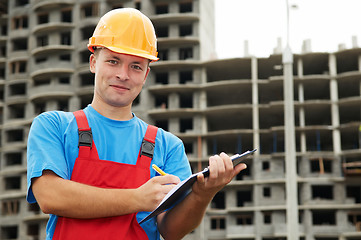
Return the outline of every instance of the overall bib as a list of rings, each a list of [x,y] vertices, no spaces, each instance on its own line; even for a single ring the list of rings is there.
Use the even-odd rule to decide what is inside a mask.
[[[74,168],[72,173],[71,180],[85,184],[105,188],[116,188],[120,189],[137,188],[150,179],[150,164],[152,159],[157,131],[156,127],[149,125],[142,143],[142,147],[139,153],[136,165],[124,164],[106,160],[100,160],[92,136],[85,113],[81,110],[74,113],[78,125],[79,135],[79,155],[75,162]],[[90,240],[98,240],[103,239],[107,240],[124,239],[148,239],[145,232],[138,223],[136,217],[136,213],[126,215],[94,219],[77,219],[61,217],[59,215],[53,238],[55,240],[79,240],[83,239]]]

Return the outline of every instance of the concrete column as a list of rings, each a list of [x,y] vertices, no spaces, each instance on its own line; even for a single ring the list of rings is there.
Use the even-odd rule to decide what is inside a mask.
[[[258,86],[257,79],[258,81],[257,71],[258,73],[257,59],[254,57],[252,57],[251,64],[251,72],[252,80],[251,78],[252,84],[252,109],[253,133],[254,131],[253,138],[253,148],[258,148],[258,150],[260,146],[259,125],[259,113],[258,98],[259,100],[258,93]],[[256,151],[255,155],[259,155],[261,153],[258,151]]]
[[[329,59],[329,61],[330,83],[331,116],[332,125],[333,129],[333,149],[335,154],[339,155],[341,152],[341,139],[340,132],[338,128],[340,124],[339,122],[339,118],[338,97],[338,89],[336,77],[337,73],[337,68],[336,57],[334,54],[330,54]]]

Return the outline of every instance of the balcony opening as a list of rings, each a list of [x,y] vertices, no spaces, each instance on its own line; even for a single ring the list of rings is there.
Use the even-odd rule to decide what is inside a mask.
[[[48,41],[48,36],[38,36],[37,39],[37,47],[41,47],[46,46],[50,43]]]
[[[94,17],[98,16],[98,4],[94,3],[95,4],[86,4],[81,7],[81,17],[83,18],[87,18]]]
[[[58,103],[58,110],[63,111],[68,111],[69,109],[69,104],[67,99],[63,99],[65,100],[59,100]]]
[[[245,203],[250,202],[252,202],[252,195],[251,191],[237,191],[237,207],[241,207],[245,206]]]
[[[156,31],[157,33],[157,37],[161,38],[164,37],[168,37],[169,35],[169,27],[167,26],[159,26],[160,27],[157,27]]]
[[[91,36],[92,38],[93,31],[94,33],[95,26],[88,26],[81,29],[81,34],[82,40],[88,40]],[[87,60],[88,62],[89,57]]]
[[[21,6],[25,6],[25,5],[29,4],[29,0],[16,0],[15,3],[16,8],[17,7]]]
[[[9,166],[22,165],[22,153],[20,152],[14,152],[12,153],[5,153],[4,157],[5,159],[5,166]]]
[[[17,130],[9,130],[5,133],[8,133],[6,134],[7,138],[6,137],[7,142],[16,142],[23,141],[23,130],[19,129]]]
[[[65,76],[63,77],[59,77],[59,84],[69,84],[70,82],[70,77],[69,76]]]
[[[135,7],[137,10],[141,10],[141,1],[139,0],[135,2]]]
[[[189,93],[185,94],[180,94],[180,108],[193,108],[193,95],[192,93]]]
[[[361,187],[359,186],[346,186],[346,194],[347,198],[349,198],[353,199],[355,204],[360,204],[361,202]]]
[[[159,59],[164,61],[168,60],[168,50],[164,49],[166,50],[158,50],[158,57]]]
[[[85,51],[80,52],[80,60],[82,64],[87,63],[89,63],[89,60],[91,53],[89,50],[85,50]]]
[[[36,214],[40,214],[41,210],[40,212],[40,208],[38,204],[36,203],[31,203],[33,204],[28,204],[28,211],[33,213]]]
[[[348,222],[355,226],[356,230],[356,231],[360,232],[361,230],[361,212],[359,211],[352,211],[354,212],[349,212],[348,215]]]
[[[40,64],[46,62],[47,61],[47,57],[43,56],[39,57],[37,57],[35,58],[35,62],[36,64]]]
[[[187,84],[185,83],[189,82],[193,81],[193,71],[191,70],[189,71],[180,71],[179,74],[179,83],[182,84]]]
[[[91,93],[83,96],[81,96],[81,109],[85,108],[86,107],[91,103],[93,96]]]
[[[21,188],[21,177],[19,176],[13,176],[11,177],[5,177],[4,180],[4,189],[7,190],[20,190]]]
[[[156,73],[155,78],[156,85],[157,84],[163,84],[165,85],[169,83],[169,76],[168,72],[163,72],[159,73]]]
[[[184,145],[186,154],[193,154],[194,152],[193,143],[188,143],[184,142]]]
[[[16,226],[2,226],[1,229],[1,239],[18,239],[18,227]]]
[[[21,119],[25,117],[25,104],[12,104],[14,105],[9,105],[8,110],[9,108],[9,119]]]
[[[13,96],[24,95],[26,94],[26,85],[25,83],[21,83],[19,84],[13,84],[9,86],[9,96]]]
[[[18,62],[14,62],[10,64],[11,68],[11,72],[12,74],[25,73],[27,68],[27,62],[25,61],[16,61]]]
[[[336,220],[335,213],[333,210],[323,210],[325,211],[320,210],[316,210],[312,212],[312,221],[313,225],[334,225],[336,224]]]
[[[38,24],[44,24],[49,23],[49,14],[45,13],[41,14],[39,14],[38,17]]]
[[[180,14],[181,13],[185,13],[194,11],[193,10],[193,8],[192,1],[188,0],[189,1],[184,1],[180,2],[179,7]]]
[[[33,240],[37,239],[41,239],[39,238],[40,232],[39,230],[40,228],[39,224],[35,224],[35,223],[33,224],[29,224],[27,227],[27,236],[33,237],[32,238]]]
[[[310,159],[310,168],[312,173],[317,173],[321,174],[328,173],[332,173],[332,159],[325,159],[321,157],[319,158]]]
[[[246,214],[237,215],[236,218],[236,224],[239,225],[253,225],[253,217],[252,213],[248,214],[244,213]]]
[[[333,199],[333,186],[329,186],[325,185],[326,186],[320,185],[314,185],[316,186],[312,186],[312,199],[316,199],[331,200]]]
[[[61,20],[62,22],[66,22],[71,23],[72,21],[72,11],[70,10],[62,10],[61,13]]]
[[[263,212],[263,223],[266,224],[271,224],[272,222],[272,212]]]
[[[155,122],[155,126],[156,126],[165,130],[166,131],[168,131],[168,120],[156,120]]]
[[[80,77],[80,83],[81,87],[89,86],[93,86],[94,84],[94,74],[92,73],[84,73],[86,74],[81,74]]]
[[[211,202],[211,205],[210,205],[212,209],[224,209],[226,208],[225,203],[225,192],[221,191],[217,193],[214,197]]]
[[[19,200],[6,200],[2,202],[1,209],[1,213],[3,216],[16,215],[19,213],[20,204]]]
[[[226,229],[226,218],[221,216],[219,217],[211,217],[211,230],[222,230]]]
[[[61,33],[61,37],[60,35],[61,41],[61,45],[71,45],[71,33],[69,32],[68,32]]]
[[[156,4],[155,9],[156,14],[165,14],[169,13],[168,4]]]
[[[51,81],[51,79],[49,78],[46,78],[42,79],[34,79],[34,82],[33,83],[34,87],[46,85],[50,85]]]
[[[59,55],[59,60],[61,61],[65,61],[70,62],[71,60],[71,54],[63,54]]]
[[[180,25],[179,28],[179,35],[180,37],[191,36],[193,33],[193,28],[192,24],[187,24],[189,25]]]
[[[180,48],[179,51],[179,60],[181,60],[192,59],[193,57],[193,48],[191,47],[187,47],[185,48]]]
[[[268,161],[262,161],[262,171],[270,171],[270,162]]]
[[[183,133],[187,132],[187,130],[193,130],[193,119],[191,118],[189,119],[180,119],[180,132]]]
[[[270,198],[271,196],[271,188],[269,187],[263,187],[263,196],[266,198]]]
[[[37,116],[38,115],[42,113],[45,112],[46,108],[46,104],[43,102],[39,103],[35,103],[34,106],[35,110],[34,108],[34,112]]]
[[[21,17],[17,17],[13,18],[12,25],[12,29],[19,29],[17,30],[23,29],[27,29],[28,27],[28,17],[26,16],[19,16]]]
[[[158,95],[160,96],[155,96],[155,107],[157,108],[166,109],[168,106],[168,96],[166,95]]]
[[[12,45],[13,51],[23,51],[28,49],[28,42],[27,38],[22,38],[20,39],[16,39],[12,41]]]

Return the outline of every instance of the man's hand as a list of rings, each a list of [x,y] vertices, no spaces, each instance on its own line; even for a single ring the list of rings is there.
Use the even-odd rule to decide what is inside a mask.
[[[141,201],[137,201],[142,205],[138,207],[143,209],[143,211],[152,211],[159,205],[162,200],[166,195],[174,186],[180,182],[180,180],[177,176],[171,175],[167,175],[163,176],[158,176],[154,177],[149,180],[144,184],[137,189],[137,196]]]
[[[197,182],[193,186],[193,192],[199,196],[204,198],[209,201],[213,196],[225,186],[232,181],[232,180],[238,173],[246,168],[246,164],[239,164],[234,169],[232,161],[228,155],[222,152],[220,155],[214,155],[209,158],[209,169],[210,173],[208,178],[205,178],[203,174],[199,174],[197,177]]]

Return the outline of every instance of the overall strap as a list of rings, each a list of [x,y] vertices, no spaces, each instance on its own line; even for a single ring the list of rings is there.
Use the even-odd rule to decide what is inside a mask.
[[[158,128],[152,125],[148,125],[147,130],[143,139],[139,155],[137,162],[137,165],[148,168],[150,167],[150,164],[153,157],[155,145],[155,141],[157,133]]]
[[[85,114],[83,110],[79,110],[74,112],[73,113],[76,119],[78,127],[79,140],[78,145],[79,149],[79,153],[78,157],[87,158],[92,158],[99,159],[98,155],[93,139],[91,128],[90,128]]]

